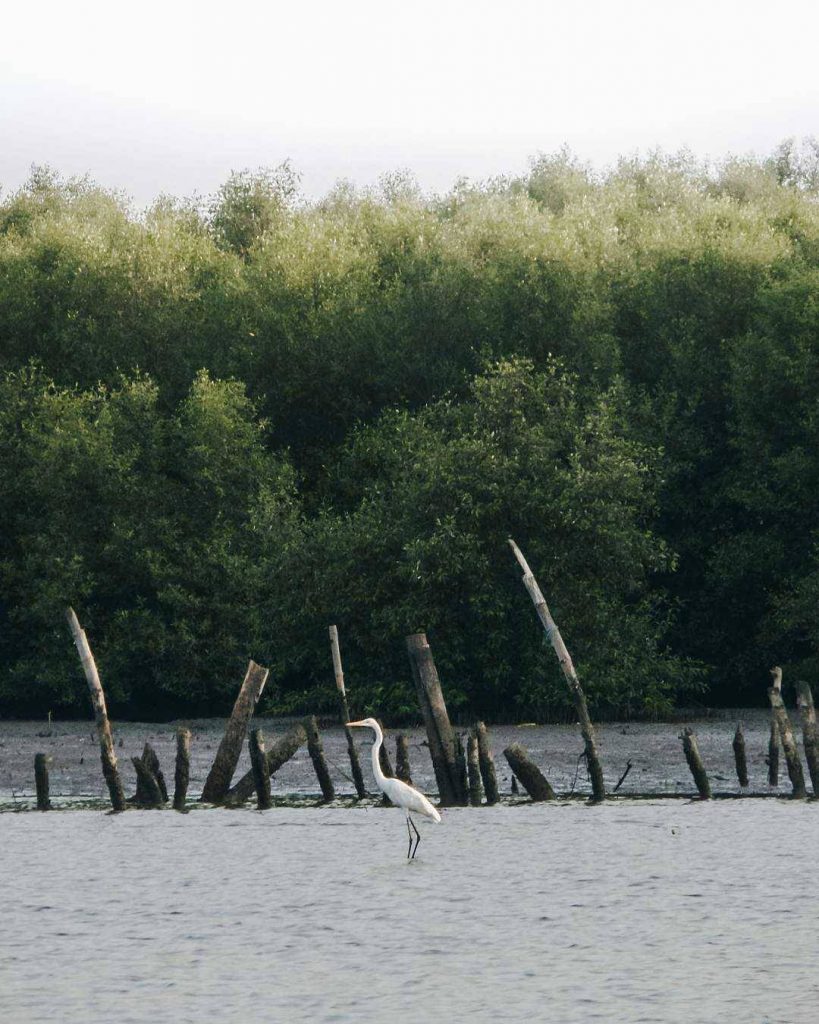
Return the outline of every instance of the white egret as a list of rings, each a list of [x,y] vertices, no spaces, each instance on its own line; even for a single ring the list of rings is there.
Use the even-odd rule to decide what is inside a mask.
[[[389,778],[384,775],[380,765],[379,752],[383,742],[383,734],[378,722],[371,717],[360,721],[348,723],[349,727],[366,727],[373,730],[375,738],[371,751],[373,773],[378,787],[390,800],[394,805],[403,808],[406,812],[409,843],[407,857],[414,859],[420,840],[420,835],[410,815],[410,811],[422,815],[440,823],[441,817],[438,811],[424,795],[413,787],[396,778]],[[415,831],[416,839],[414,849],[411,829]]]

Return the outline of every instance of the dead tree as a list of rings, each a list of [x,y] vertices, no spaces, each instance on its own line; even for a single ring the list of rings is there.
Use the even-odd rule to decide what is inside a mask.
[[[488,733],[485,724],[479,721],[476,726],[476,733],[478,745],[479,763],[487,804],[493,805],[499,801],[499,793],[494,762],[489,741]]]
[[[168,801],[168,795],[166,786],[157,755],[151,744],[146,741],[141,758],[142,763],[153,776],[158,786],[162,804]],[[141,806],[152,806],[154,801],[153,787],[149,790],[144,786],[143,776],[138,773],[137,778],[137,788],[134,802]]]
[[[504,755],[513,772],[513,792],[515,792],[515,776],[518,779],[530,796],[533,802],[540,802],[552,800],[556,798],[554,791],[546,778],[540,770],[530,759],[525,749],[520,744],[514,743],[504,750]]]
[[[782,670],[778,666],[771,669],[774,684],[768,689],[768,694],[774,716],[775,716],[786,760],[787,769],[792,788],[792,798],[802,798],[806,797],[806,791],[803,770],[787,712],[781,696]]]
[[[148,808],[160,808],[163,803],[162,793],[157,779],[154,773],[143,758],[133,757],[131,759],[137,774],[137,794],[134,799],[134,803],[139,807]]]
[[[253,729],[249,738],[249,749],[252,771],[257,798],[257,806],[259,810],[266,810],[272,807],[270,774],[265,753],[264,737],[261,729]]]
[[[461,805],[468,806],[470,799],[467,760],[462,737],[460,733],[456,733],[454,737],[455,741],[456,767],[457,767],[459,791],[461,795],[460,800]]]
[[[176,811],[184,811],[190,773],[190,744],[191,734],[189,729],[180,726],[176,733],[176,755],[173,806]]]
[[[331,624],[329,631],[334,672],[341,716],[344,725],[348,752],[354,784],[358,798],[363,799],[367,794],[359,759],[352,733],[348,726],[350,718],[341,659],[337,627]]]
[[[122,785],[118,770],[110,724],[107,713],[105,697],[93,656],[85,633],[82,629],[73,608],[69,607],[66,611],[67,620],[79,654],[91,698],[100,746],[103,773],[108,789],[113,809],[117,812],[125,810],[126,802]]]
[[[711,798],[711,792],[709,780],[699,751],[695,735],[690,727],[685,727],[680,735],[686,760],[697,787],[700,799],[707,800]]]
[[[474,735],[469,735],[467,739],[467,762],[469,793],[469,801],[472,806],[481,806],[483,802],[483,789],[479,765],[478,742]]]
[[[595,731],[589,715],[585,696],[571,658],[556,624],[553,619],[535,578],[524,556],[514,541],[510,538],[509,543],[519,564],[523,570],[523,583],[531,599],[547,637],[553,647],[565,679],[568,685],[578,717],[585,748],[586,761],[592,785],[593,799],[598,802],[604,800],[605,796],[604,778],[597,748]]]
[[[269,670],[251,660],[215,758],[205,783],[201,797],[202,802],[221,803],[228,793],[233,774],[237,766],[245,739],[248,724],[268,678]]]
[[[768,782],[770,786],[774,787],[778,786],[779,772],[779,753],[780,741],[778,725],[775,717],[772,717],[770,724],[767,764],[768,768]]]
[[[737,726],[732,745],[734,753],[736,770],[740,786],[745,789],[749,784],[745,740],[741,721]]]
[[[47,811],[52,809],[49,796],[49,776],[48,765],[52,759],[44,753],[37,753],[35,756],[35,781],[36,789],[37,809],[41,811]]]
[[[266,754],[269,771],[271,776],[288,761],[307,740],[307,735],[303,726],[298,724],[277,741]],[[246,773],[229,791],[224,802],[233,806],[246,802],[254,793],[254,783],[252,770]]]
[[[308,750],[320,785],[323,801],[328,802],[332,801],[335,797],[334,789],[324,755],[323,748],[315,716],[306,716],[302,721],[307,737]]]
[[[803,732],[803,743],[814,797],[819,796],[819,750],[817,743],[816,717],[813,698],[810,686],[806,681],[799,681],[797,685],[798,695],[798,704],[801,713]]]

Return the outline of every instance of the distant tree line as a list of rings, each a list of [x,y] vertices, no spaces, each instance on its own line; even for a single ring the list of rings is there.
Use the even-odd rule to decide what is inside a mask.
[[[452,706],[492,719],[557,716],[567,707],[563,682],[539,631],[505,538],[513,536],[527,553],[598,713],[660,714],[682,701],[756,702],[773,661],[815,680],[819,634],[819,144],[786,142],[771,157],[704,166],[686,154],[625,160],[606,173],[595,172],[565,151],[536,159],[525,177],[459,184],[446,196],[426,196],[408,176],[394,175],[370,191],[341,184],[320,201],[306,202],[291,166],[234,174],[209,203],[162,198],[142,213],[118,195],[37,167],[24,187],[0,201],[0,712],[23,715],[84,713],[86,698],[62,611],[71,602],[88,631],[115,714],[146,717],[225,712],[250,656],[272,668],[265,708],[281,712],[333,708],[327,625],[338,623],[354,711],[400,717],[414,710],[404,636],[426,630]]]

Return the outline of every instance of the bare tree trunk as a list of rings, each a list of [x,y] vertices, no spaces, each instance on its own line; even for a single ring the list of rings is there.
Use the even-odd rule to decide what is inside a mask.
[[[483,801],[483,789],[480,772],[477,737],[469,735],[467,739],[467,760],[469,795],[470,805],[475,806],[481,806]]]
[[[202,802],[221,803],[228,793],[232,778],[240,757],[246,734],[248,724],[268,678],[269,670],[251,660],[215,758],[205,783],[201,797]]]
[[[797,798],[805,798],[806,790],[803,771],[797,748],[786,709],[781,696],[781,685],[782,673],[781,668],[775,667],[771,671],[775,684],[769,688],[768,694],[774,716],[775,716],[785,755],[787,768],[792,787],[792,797]]]
[[[163,804],[168,801],[168,793],[157,755],[150,743],[146,742],[144,746],[141,761],[154,777],[158,786]],[[138,773],[135,801],[138,805],[151,805],[153,801],[153,790],[147,791],[143,783],[142,778]]]
[[[486,795],[487,804],[492,805],[499,801],[499,793],[495,768],[487,730],[484,722],[478,722],[476,726],[476,733],[478,745],[479,763],[483,784]]]
[[[37,753],[35,756],[35,781],[36,789],[37,809],[41,811],[47,811],[52,809],[49,796],[49,777],[48,764],[52,759],[44,753]]]
[[[770,786],[774,787],[778,786],[779,772],[779,751],[780,743],[779,730],[775,717],[771,718],[767,760],[768,768],[768,782]]]
[[[324,755],[323,748],[315,716],[306,716],[302,722],[307,735],[308,750],[320,785],[323,801],[328,802],[332,801],[335,796],[334,789]]]
[[[538,767],[530,760],[526,751],[520,744],[514,743],[504,750],[504,754],[513,772],[513,793],[514,791],[514,780],[516,776],[534,802],[541,802],[555,799],[555,793],[548,781]]]
[[[175,783],[173,802],[174,809],[178,811],[184,811],[189,780],[190,768],[190,744],[191,734],[189,729],[181,727],[176,730],[176,750]]]
[[[706,800],[711,798],[710,784],[700,754],[695,736],[691,727],[685,727],[680,736],[683,746],[683,750],[701,799]]]
[[[803,731],[803,743],[814,797],[819,796],[819,750],[817,746],[817,738],[816,717],[813,698],[810,686],[806,681],[799,681],[797,685],[798,695],[798,705],[801,712]]]
[[[348,752],[354,784],[358,798],[363,799],[367,794],[359,759],[351,730],[347,726],[350,718],[341,659],[337,627],[331,624],[329,631],[334,672],[341,716],[344,725]]]
[[[138,807],[159,808],[163,802],[161,790],[157,779],[150,767],[146,764],[143,758],[133,757],[131,759],[137,774],[137,794],[134,801]]]
[[[118,812],[126,809],[126,801],[118,770],[110,724],[107,713],[105,697],[91,650],[85,633],[82,629],[73,608],[69,607],[66,611],[66,616],[82,665],[91,697],[100,745],[103,774],[108,788],[113,809]]]
[[[249,738],[249,749],[252,771],[257,797],[257,806],[259,810],[266,810],[272,807],[270,776],[264,745],[264,737],[261,729],[253,729]]]
[[[419,702],[426,726],[429,745],[438,787],[441,806],[453,806],[462,802],[463,796],[460,790],[459,776],[456,763],[454,736],[443,697],[439,678],[425,633],[418,633],[405,638]]]
[[[412,785],[411,771],[409,757],[409,750],[407,738],[403,733],[396,735],[396,777],[407,784]]]
[[[296,753],[300,746],[307,741],[307,735],[303,726],[299,724],[278,740],[266,754],[269,771],[271,776]],[[252,770],[246,773],[231,789],[225,798],[225,803],[235,806],[246,802],[254,793],[254,783]]]
[[[462,794],[459,802],[463,806],[469,806],[469,786],[466,753],[465,752],[462,738],[460,733],[454,733],[455,746],[456,764],[458,775],[458,784],[460,793]]]
[[[511,537],[509,543],[524,573],[523,582],[530,596],[547,637],[552,645],[569,688],[579,720],[584,741],[587,764],[592,783],[593,799],[598,802],[605,799],[605,789],[602,769],[597,748],[595,731],[589,715],[585,696],[571,658],[557,626],[552,618],[542,593],[522,553]]]
[[[745,740],[741,721],[737,726],[734,739],[732,744],[734,753],[736,770],[740,786],[745,789],[749,784]]]

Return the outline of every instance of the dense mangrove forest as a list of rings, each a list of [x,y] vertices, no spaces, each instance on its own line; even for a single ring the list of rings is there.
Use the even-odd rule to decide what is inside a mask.
[[[535,624],[507,538],[521,544],[565,636],[595,714],[657,715],[682,703],[763,703],[771,663],[815,682],[819,628],[819,144],[784,142],[772,156],[705,165],[686,154],[627,159],[603,173],[564,152],[536,158],[525,176],[456,185],[448,195],[425,195],[409,175],[395,174],[369,190],[342,183],[318,201],[304,198],[292,167],[234,173],[210,199],[159,198],[149,210],[135,210],[124,196],[36,167],[24,188],[0,196],[0,712],[7,715],[86,714],[87,697],[63,613],[72,604],[91,638],[113,714],[146,718],[225,713],[249,657],[271,668],[261,710],[284,714],[335,707],[326,627],[338,623],[354,712],[400,717],[415,711],[404,636],[423,631],[431,637],[451,709],[496,721],[561,716],[569,702],[558,667]]]

